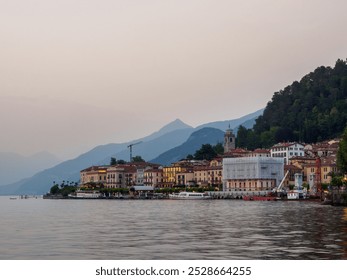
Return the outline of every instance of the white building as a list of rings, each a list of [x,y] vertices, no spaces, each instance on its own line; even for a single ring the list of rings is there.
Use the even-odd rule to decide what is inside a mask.
[[[238,158],[223,158],[223,191],[271,191],[279,185],[284,176],[284,164],[283,159],[267,157],[242,157]]]
[[[284,163],[287,164],[289,163],[289,159],[293,157],[300,156],[304,156],[305,154],[304,149],[304,145],[301,144],[296,142],[289,142],[285,143],[279,143],[273,146],[270,151],[271,153],[271,157],[282,158],[284,159]]]

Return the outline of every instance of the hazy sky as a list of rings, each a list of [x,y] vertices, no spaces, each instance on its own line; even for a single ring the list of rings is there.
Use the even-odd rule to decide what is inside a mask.
[[[237,118],[264,107],[274,93],[321,65],[332,66],[338,58],[347,59],[347,1],[341,0],[114,0],[0,0],[0,152],[11,151],[27,155],[44,150],[52,152],[61,158],[70,158],[95,146],[112,142],[117,143],[145,136],[177,118],[193,126],[213,121]]]

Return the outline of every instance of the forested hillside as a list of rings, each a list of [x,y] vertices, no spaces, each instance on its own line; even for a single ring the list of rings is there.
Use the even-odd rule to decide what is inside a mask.
[[[245,147],[251,149],[262,147],[269,147],[278,142],[287,141],[299,141],[307,143],[312,143],[336,137],[340,137],[347,123],[347,62],[339,59],[336,63],[334,68],[321,66],[314,71],[303,77],[300,82],[296,81],[282,90],[274,94],[271,101],[267,105],[262,116],[257,119],[253,129],[247,129],[240,126],[237,139],[238,147]]]

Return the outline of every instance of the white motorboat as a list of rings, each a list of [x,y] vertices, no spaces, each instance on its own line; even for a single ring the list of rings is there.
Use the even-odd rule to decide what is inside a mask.
[[[306,199],[307,197],[307,192],[304,188],[304,190],[300,189],[293,189],[295,190],[288,191],[287,194],[287,199],[290,200],[297,200]]]
[[[95,199],[100,198],[102,197],[101,193],[94,191],[77,191],[76,193],[70,194],[68,196],[69,198],[82,199]]]
[[[206,193],[190,192],[181,192],[177,194],[169,194],[169,198],[171,199],[184,200],[198,200],[211,199],[211,197],[210,195]]]

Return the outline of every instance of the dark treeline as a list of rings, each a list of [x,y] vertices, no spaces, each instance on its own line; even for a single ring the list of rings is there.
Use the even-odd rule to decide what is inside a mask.
[[[237,146],[244,148],[253,149],[262,147],[267,148],[278,142],[291,141],[298,141],[308,143],[313,143],[341,136],[347,123],[347,62],[339,59],[336,63],[334,68],[321,66],[314,71],[303,77],[300,82],[296,81],[282,90],[274,94],[271,101],[267,105],[262,116],[257,119],[253,129],[247,129],[241,126],[238,131],[237,140]]]

